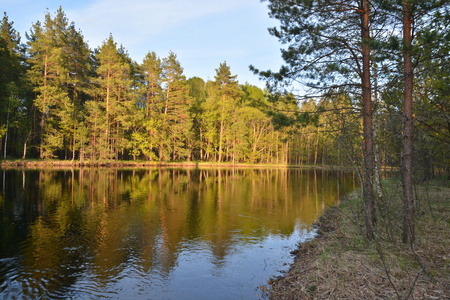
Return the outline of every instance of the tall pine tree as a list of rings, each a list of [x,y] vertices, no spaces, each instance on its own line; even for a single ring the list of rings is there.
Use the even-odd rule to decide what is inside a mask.
[[[190,114],[191,98],[189,95],[189,87],[183,74],[183,70],[177,58],[176,54],[170,52],[168,57],[163,60],[163,74],[162,81],[165,87],[164,94],[164,99],[161,106],[162,120],[162,132],[159,156],[161,161],[186,159],[189,155],[189,150],[186,146],[192,132],[192,119]]]

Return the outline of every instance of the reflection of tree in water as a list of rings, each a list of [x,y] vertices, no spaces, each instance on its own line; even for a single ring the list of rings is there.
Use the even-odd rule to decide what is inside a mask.
[[[24,259],[20,262],[28,272],[27,283],[34,287],[44,282],[40,293],[47,291],[61,293],[77,286],[79,278],[88,276],[92,288],[108,290],[114,282],[126,276],[144,276],[158,272],[162,277],[169,278],[178,264],[178,258],[187,244],[197,244],[208,248],[211,255],[210,262],[215,270],[223,268],[238,244],[257,243],[273,233],[289,236],[293,233],[297,219],[307,229],[322,210],[351,188],[353,184],[344,173],[338,175],[321,169],[316,171],[275,169],[171,169],[126,170],[92,168],[61,171],[26,171],[25,176],[17,172],[7,177],[16,182],[6,189],[11,195],[3,199],[1,203],[3,211],[2,232],[10,232],[2,235],[2,243],[12,244],[16,250],[21,243]],[[14,220],[18,219],[28,226],[25,233],[17,234],[21,229]],[[343,182],[338,189],[337,182]],[[7,255],[3,248],[0,253]]]

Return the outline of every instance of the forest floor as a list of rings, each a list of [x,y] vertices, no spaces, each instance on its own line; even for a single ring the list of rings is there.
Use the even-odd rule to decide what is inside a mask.
[[[440,179],[415,186],[416,205],[415,242],[412,248],[402,244],[402,191],[401,182],[397,180],[386,180],[383,186],[384,200],[377,203],[378,212],[377,217],[376,240],[371,242],[364,239],[363,212],[359,191],[354,192],[341,201],[337,206],[330,208],[321,216],[316,225],[319,232],[318,237],[309,242],[299,245],[298,250],[294,251],[295,260],[287,273],[269,282],[268,295],[271,299],[450,299],[450,180]]]

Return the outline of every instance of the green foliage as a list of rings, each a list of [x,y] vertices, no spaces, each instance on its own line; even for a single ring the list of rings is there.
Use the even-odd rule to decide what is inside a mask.
[[[88,74],[90,70],[89,58],[90,52],[81,34],[75,30],[74,24],[70,24],[61,7],[54,17],[47,11],[44,23],[36,22],[32,27],[28,43],[29,58],[27,62],[31,66],[27,71],[28,80],[34,87],[35,94],[34,105],[38,110],[40,117],[40,157],[43,158],[55,155],[46,153],[63,149],[70,146],[74,152],[74,146],[77,142],[75,132],[82,115],[81,111],[82,99],[86,99],[87,91]],[[62,141],[71,141],[69,145],[65,145]],[[53,134],[54,130],[59,134]]]
[[[206,85],[203,79],[198,77],[193,77],[189,79],[188,78],[187,83],[188,83],[190,88],[189,91],[190,91],[189,95],[197,102],[201,103],[202,102],[206,99],[207,95]]]
[[[142,81],[143,87],[143,99],[145,99],[143,102],[142,107],[145,107],[146,113],[147,118],[151,116],[153,112],[157,112],[157,103],[161,102],[162,93],[162,89],[161,85],[162,79],[162,70],[163,66],[160,58],[158,58],[155,52],[149,52],[144,59],[140,67],[143,73],[143,77]]]
[[[23,53],[24,46],[20,44],[20,36],[17,31],[13,28],[13,22],[10,21],[6,13],[4,13],[4,16],[0,23],[0,127],[5,129],[1,136],[5,136],[5,142],[0,146],[2,157],[6,153],[5,148],[9,148],[8,155],[15,150],[15,146],[20,140],[20,136],[14,132],[19,133],[25,125],[25,122],[21,122],[20,117],[24,115],[25,111],[24,107],[25,103],[21,98],[26,90],[23,78],[22,78],[25,71]]]
[[[329,88],[337,89],[343,87],[348,91],[360,93],[361,79],[363,75],[363,63],[360,49],[367,43],[371,44],[371,40],[363,42],[363,38],[361,34],[362,26],[362,13],[364,9],[364,1],[348,1],[338,2],[326,0],[304,1],[288,1],[270,0],[268,5],[270,17],[279,20],[280,26],[269,29],[270,34],[276,37],[281,43],[286,45],[280,52],[285,63],[278,72],[268,71],[261,71],[252,66],[251,69],[262,78],[266,80],[271,89],[289,89],[292,84],[298,82],[314,89],[317,94],[325,93]],[[371,18],[372,28],[376,30],[383,25],[383,21],[379,14],[373,14]]]
[[[274,124],[275,129],[278,130],[282,128],[291,126],[295,124],[295,121],[292,117],[288,117],[285,113],[281,112],[279,112],[269,111],[268,114],[272,119],[271,119],[273,124]]]
[[[163,74],[162,81],[166,86],[164,96],[164,101],[160,110],[163,114],[162,123],[162,141],[160,145],[160,160],[180,160],[188,159],[190,155],[189,139],[191,138],[192,128],[192,119],[190,115],[190,107],[192,103],[192,99],[189,95],[189,87],[183,74],[183,70],[177,58],[176,54],[170,52],[168,57],[163,60]]]
[[[0,137],[1,139],[4,135],[5,137],[6,131],[6,124],[2,124],[0,127]]]
[[[337,23],[332,21],[345,15],[327,0],[291,2],[270,0],[271,15],[281,21],[279,28],[270,29],[272,33],[288,45],[283,53],[286,63],[278,72],[259,72],[276,80],[302,78],[323,93],[323,97],[303,100],[292,93],[267,91],[249,84],[240,84],[225,61],[219,65],[213,80],[205,81],[197,76],[186,80],[176,54],[171,52],[163,59],[150,50],[141,63],[132,61],[126,50],[110,36],[94,51],[90,50],[81,33],[67,18],[61,8],[54,14],[46,12],[44,20],[34,23],[28,36],[27,50],[20,42],[20,37],[5,14],[1,23],[0,38],[0,124],[3,145],[8,121],[8,155],[21,158],[24,152],[32,157],[90,160],[134,159],[170,161],[193,160],[243,163],[344,164],[349,159],[360,164],[362,123],[357,118],[361,103],[357,92],[359,58],[351,57],[350,48],[359,46],[360,38],[354,30],[357,26],[357,14],[348,14],[349,18]],[[417,47],[415,102],[417,160],[428,167],[419,172],[431,176],[448,166],[448,94],[449,17],[440,8],[423,21],[418,20],[414,47]],[[399,164],[402,114],[398,112],[402,101],[398,54],[402,47],[402,40],[398,35],[382,34],[382,38],[372,39],[369,44],[374,51],[373,62],[377,63],[379,81],[382,163],[387,166]],[[374,27],[390,20],[388,16],[373,19]],[[309,65],[316,55],[324,55],[318,66]],[[373,4],[380,8],[386,4],[376,0]],[[323,84],[340,87],[325,90]],[[316,20],[309,18],[323,11]]]

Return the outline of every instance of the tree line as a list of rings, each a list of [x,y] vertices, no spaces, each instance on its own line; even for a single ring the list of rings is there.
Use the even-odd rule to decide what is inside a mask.
[[[80,32],[60,8],[54,15],[47,11],[43,22],[37,21],[26,35],[27,41],[25,45],[5,12],[1,23],[0,84],[0,124],[1,158],[30,158],[87,161],[138,160],[165,162],[172,161],[198,161],[244,163],[265,163],[307,165],[344,164],[347,159],[340,144],[335,140],[335,133],[346,129],[337,129],[329,122],[343,124],[343,119],[329,116],[340,112],[323,109],[340,102],[324,97],[319,101],[311,99],[300,104],[293,94],[279,95],[246,83],[241,85],[225,61],[218,66],[214,79],[206,82],[198,77],[186,79],[176,54],[172,52],[162,58],[150,50],[140,64],[132,60],[123,46],[116,43],[111,35],[96,49],[92,51]],[[356,144],[358,125],[349,113],[347,118],[354,128]],[[352,106],[348,94],[343,101]]]
[[[91,51],[82,34],[68,19],[61,8],[54,15],[47,13],[42,24],[39,20],[33,24],[24,45],[5,12],[1,25],[0,48],[0,120],[1,158],[54,158],[72,160],[136,160],[169,161],[196,160],[200,161],[332,165],[343,165],[351,162],[364,166],[364,125],[360,116],[363,101],[354,72],[360,70],[361,56],[353,56],[354,62],[342,56],[338,63],[331,60],[321,65],[310,65],[305,69],[307,84],[321,91],[318,98],[308,97],[302,101],[292,93],[264,90],[248,84],[240,84],[225,62],[217,68],[214,80],[205,81],[197,77],[186,79],[175,52],[163,58],[149,51],[140,64],[132,60],[123,46],[117,44],[112,36],[108,37],[98,49]],[[416,169],[424,176],[431,176],[448,165],[448,55],[448,15],[443,14],[419,33],[414,41],[425,51],[413,53],[422,58],[416,65],[415,82],[415,156],[424,168]],[[377,165],[388,167],[400,165],[401,139],[401,73],[392,70],[399,65],[400,41],[395,35],[384,36],[385,40],[379,40],[380,32],[370,38],[372,85],[370,96],[377,102],[373,117],[377,116],[379,157]],[[306,39],[297,50],[308,51],[314,46],[324,53],[328,49],[330,55],[340,48],[349,50],[362,44],[352,28],[358,28],[354,18],[344,19],[349,25],[338,24],[334,27],[321,25],[322,29],[332,30],[318,45],[308,44]],[[283,53],[284,58],[295,66],[296,53],[292,47]],[[374,18],[371,33],[382,31],[374,25],[382,24],[382,18]],[[299,31],[298,24],[292,30],[292,37],[307,33],[306,29]],[[301,13],[292,6],[284,14]],[[326,21],[333,19],[316,7]],[[272,28],[272,33],[281,37],[281,33]],[[311,14],[312,8],[301,11]],[[289,70],[283,68],[278,76]]]
[[[82,34],[60,9],[53,15],[47,11],[43,22],[37,21],[26,35],[27,43],[22,45],[20,37],[5,13],[1,23],[0,84],[0,131],[2,157],[78,160],[86,161],[125,160],[168,161],[199,161],[267,163],[291,163],[300,161],[300,155],[293,155],[294,139],[291,130],[276,130],[267,112],[274,110],[287,110],[297,113],[300,109],[292,97],[281,103],[270,102],[268,92],[250,84],[240,84],[225,61],[217,68],[214,80],[205,81],[197,77],[187,79],[183,74],[183,69],[175,53],[170,52],[167,57],[161,58],[154,52],[148,52],[141,64],[132,60],[123,46],[116,43],[111,34],[98,49],[91,51]],[[311,163],[312,150],[308,148],[311,155],[301,157],[301,163]]]

